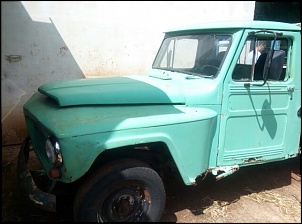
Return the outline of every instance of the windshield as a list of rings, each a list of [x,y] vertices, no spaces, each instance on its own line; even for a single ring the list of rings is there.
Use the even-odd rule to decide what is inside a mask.
[[[204,76],[209,77],[214,77],[217,75],[220,68],[223,60],[230,46],[231,40],[231,35],[203,34],[197,34],[195,35],[187,35],[168,37],[165,38],[160,48],[153,64],[153,68],[157,69],[161,69],[186,73],[192,75]]]

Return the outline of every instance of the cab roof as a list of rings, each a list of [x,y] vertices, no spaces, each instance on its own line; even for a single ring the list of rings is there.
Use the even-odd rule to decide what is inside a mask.
[[[298,24],[300,23],[294,24],[287,23],[281,22],[270,21],[240,20],[232,20],[234,21],[229,21],[211,22],[196,24],[171,29],[165,32],[166,33],[178,32],[187,31],[209,30],[216,29],[222,30],[233,29],[261,29],[278,30],[297,31],[301,31],[301,25]]]

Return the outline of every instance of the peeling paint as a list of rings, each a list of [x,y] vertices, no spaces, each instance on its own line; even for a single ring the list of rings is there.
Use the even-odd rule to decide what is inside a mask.
[[[216,176],[216,180],[219,180],[225,177],[230,175],[239,170],[239,165],[235,164],[237,165],[229,166],[225,166],[217,167],[209,169],[210,172],[212,172],[212,174]],[[223,172],[222,173],[218,175],[219,172]]]
[[[243,161],[243,163],[252,163],[264,161],[260,159],[263,157],[257,157],[255,158],[249,158]]]

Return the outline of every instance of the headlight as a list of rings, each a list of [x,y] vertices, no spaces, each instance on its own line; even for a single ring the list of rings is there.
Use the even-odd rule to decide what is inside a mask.
[[[46,152],[48,157],[51,162],[52,163],[57,166],[61,166],[62,164],[62,157],[60,149],[60,146],[58,142],[54,137],[50,136],[49,136],[46,141]]]

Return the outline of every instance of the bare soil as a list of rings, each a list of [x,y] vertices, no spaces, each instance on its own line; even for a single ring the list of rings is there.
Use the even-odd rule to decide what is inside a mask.
[[[242,168],[232,175],[221,180],[217,181],[210,175],[203,180],[200,179],[197,186],[187,186],[183,184],[182,180],[169,176],[164,180],[166,187],[167,199],[166,208],[161,220],[163,222],[190,223],[218,223],[222,222],[233,223],[301,223],[301,186],[300,155],[299,157],[283,161]],[[24,198],[21,193],[17,177],[17,158],[20,145],[10,146],[2,147],[2,222],[73,222],[72,207],[73,196],[69,195],[58,198],[58,212],[54,213],[39,210],[28,203]]]

